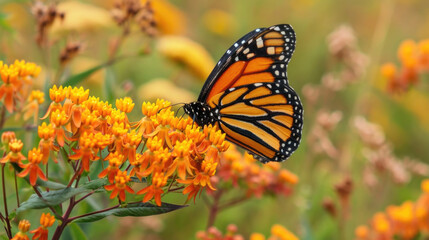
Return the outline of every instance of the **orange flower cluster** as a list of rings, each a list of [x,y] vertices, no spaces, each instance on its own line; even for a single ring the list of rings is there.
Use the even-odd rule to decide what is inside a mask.
[[[50,213],[44,214],[46,213],[42,213],[40,220],[40,222],[41,226],[29,232],[34,234],[32,238],[33,239],[48,239],[48,230],[47,228],[52,226],[55,221],[55,217],[50,215]],[[19,227],[18,225],[19,232],[11,239],[14,240],[28,240],[29,238],[26,233],[29,229],[31,225],[29,221],[24,219],[19,222]]]
[[[56,163],[59,150],[63,148],[69,154],[66,160],[70,163],[75,172],[75,179],[85,172],[91,171],[91,165],[99,160],[108,161],[108,166],[101,171],[98,176],[109,180],[110,184],[105,186],[106,191],[111,191],[110,199],[117,197],[122,201],[126,201],[126,193],[134,194],[134,190],[130,186],[132,177],[145,178],[148,185],[136,194],[144,194],[143,203],[154,199],[157,205],[161,206],[161,195],[170,191],[182,190],[183,194],[188,196],[188,200],[197,196],[204,188],[215,189],[210,180],[215,173],[219,160],[219,153],[227,150],[229,143],[225,141],[225,134],[211,126],[199,127],[188,118],[177,118],[171,108],[170,103],[160,99],[155,103],[143,103],[142,112],[145,116],[139,121],[135,123],[130,123],[127,114],[133,110],[134,104],[130,98],[117,99],[115,109],[111,104],[89,96],[89,91],[82,88],[62,87],[53,86],[49,91],[51,103],[43,119],[49,119],[49,123],[44,122],[37,128],[40,139],[38,147],[28,152],[28,164],[21,163],[25,158],[21,153],[23,143],[8,133],[2,135],[8,146],[6,157],[0,159],[1,163],[14,162],[24,169],[16,176],[23,177],[29,175],[30,185],[36,185],[37,179],[48,180],[39,165],[47,165],[50,156]]]
[[[23,102],[29,94],[29,88],[32,84],[32,79],[38,76],[41,70],[41,68],[35,64],[30,62],[20,61],[16,60],[13,64],[8,65],[0,61],[0,75],[2,82],[0,89],[0,99],[10,114],[15,111],[17,102]],[[33,96],[34,99],[39,97]]]
[[[263,194],[270,193],[287,195],[291,192],[290,185],[298,184],[298,177],[291,172],[285,169],[281,169],[281,164],[276,162],[272,162],[262,165],[249,154],[245,152],[244,157],[234,146],[231,146],[229,151],[225,152],[222,157],[221,162],[222,163],[219,167],[215,178],[215,182],[224,182],[231,181],[234,186],[239,186],[246,189],[248,197],[255,196],[260,198]]]
[[[214,227],[210,227],[207,231],[201,231],[196,234],[196,238],[199,240],[244,240],[245,238],[241,235],[237,233],[237,226],[230,224],[227,228],[227,232],[223,235],[218,229]],[[267,238],[263,235],[259,233],[253,233],[250,235],[249,240],[266,240],[264,239],[271,240],[296,240],[300,239],[287,229],[281,225],[276,224],[271,227],[271,236]]]
[[[429,39],[420,41],[419,44],[412,40],[407,40],[401,43],[397,53],[401,64],[400,70],[392,63],[388,63],[384,64],[381,68],[381,72],[384,77],[388,79],[388,90],[392,92],[397,92],[406,90],[410,86],[418,82],[420,73],[428,72],[429,68]]]
[[[407,201],[398,206],[392,205],[386,208],[386,212],[380,212],[375,214],[372,219],[369,227],[363,225],[356,228],[355,232],[357,240],[371,240],[380,239],[384,240],[403,239],[414,239],[419,233],[427,236],[429,233],[429,179],[423,181],[421,185],[422,193],[418,199],[415,202]]]

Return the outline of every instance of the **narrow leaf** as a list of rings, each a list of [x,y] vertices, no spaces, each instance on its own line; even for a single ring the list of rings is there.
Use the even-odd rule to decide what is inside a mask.
[[[29,209],[40,209],[48,207],[57,205],[67,200],[76,195],[81,193],[90,192],[91,190],[84,188],[73,188],[69,187],[61,190],[52,191],[48,192],[41,192],[42,197],[40,197],[36,194],[32,194],[28,200],[22,203],[20,207],[17,210],[17,212],[23,211]]]
[[[129,204],[125,207],[112,209],[104,212],[97,213],[87,216],[78,218],[72,222],[91,222],[99,220],[111,215],[119,217],[123,217],[130,216],[138,217],[154,215],[165,213],[180,209],[187,206],[185,205],[176,205],[172,204],[164,203],[163,202],[161,206],[157,206],[150,203],[137,203]]]
[[[113,102],[114,100],[114,92],[113,90],[116,85],[116,80],[113,71],[112,72],[111,68],[106,68],[105,78],[103,86],[104,93],[108,102]]]
[[[88,77],[97,71],[106,66],[105,64],[101,64],[80,73],[74,75],[65,80],[65,82],[61,85],[66,86],[74,86],[81,82]]]

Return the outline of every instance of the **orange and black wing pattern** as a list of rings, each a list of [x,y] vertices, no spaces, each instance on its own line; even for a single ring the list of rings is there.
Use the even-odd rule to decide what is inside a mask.
[[[230,88],[253,83],[266,82],[274,82],[277,80],[287,79],[286,72],[287,65],[295,49],[295,42],[296,40],[295,33],[289,24],[273,26],[269,28],[258,28],[247,34],[231,46],[222,57],[207,79],[202,89],[198,99],[199,102],[206,102],[213,96]]]
[[[303,123],[303,110],[301,102],[297,94],[289,85],[286,69],[295,48],[295,34],[290,25],[285,24],[255,30],[247,34],[236,42],[223,56],[206,81],[197,101],[184,105],[185,112],[191,116],[198,125],[216,124],[225,134],[228,140],[246,149],[262,162],[275,161],[284,161],[296,150],[300,142]]]

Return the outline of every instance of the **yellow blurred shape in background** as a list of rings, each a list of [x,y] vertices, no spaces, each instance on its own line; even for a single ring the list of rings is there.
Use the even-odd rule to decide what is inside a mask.
[[[215,64],[209,53],[208,53],[204,47],[188,38],[179,36],[166,36],[159,39],[158,43],[158,47],[159,52],[171,60],[182,64],[186,67],[200,79],[205,80],[208,76],[212,70]]]
[[[204,15],[204,16],[203,20],[206,27],[211,32],[224,37],[232,35],[236,30],[237,25],[235,20],[233,16],[229,13],[225,11],[217,9],[212,9],[207,11]]]
[[[1,9],[6,15],[7,13],[7,22],[13,29],[21,31],[24,27],[28,26],[29,22],[29,20],[33,21],[33,18],[26,7],[23,4],[19,3],[9,3],[4,5]]]
[[[170,35],[180,34],[184,33],[186,29],[186,21],[185,16],[182,11],[167,1],[163,0],[158,0],[150,2],[154,11],[154,15],[157,27],[161,33],[167,35],[172,34]],[[144,4],[148,1],[146,0],[141,0],[141,3]]]
[[[428,109],[429,103],[429,99],[426,92],[422,92],[416,89],[412,88],[411,87],[408,91],[401,95],[396,98],[397,102],[399,103],[405,108],[412,112],[418,119],[422,127],[428,131],[429,131],[429,113]]]
[[[141,99],[139,100],[149,100],[158,98],[167,100],[173,103],[187,103],[195,100],[196,96],[192,93],[186,90],[175,85],[170,81],[166,79],[158,78],[160,79],[155,79],[145,84],[140,86],[138,90],[138,95]]]
[[[62,2],[57,5],[57,9],[61,12],[65,12],[65,19],[62,21],[55,21],[52,27],[52,33],[59,33],[67,31],[93,31],[105,27],[114,26],[112,18],[109,11],[105,9],[92,5],[80,2],[74,1],[68,1],[66,2]]]

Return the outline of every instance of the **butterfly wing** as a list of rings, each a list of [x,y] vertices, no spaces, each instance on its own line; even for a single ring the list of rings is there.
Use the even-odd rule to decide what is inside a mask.
[[[262,162],[275,161],[282,161],[288,158],[300,143],[303,123],[303,111],[300,99],[295,92],[289,85],[286,72],[288,63],[295,49],[295,33],[290,25],[284,24],[255,30],[247,34],[231,46],[220,60],[206,81],[197,101],[184,106],[184,110],[200,125],[215,124],[225,133],[228,140],[246,149]]]
[[[209,76],[202,89],[198,99],[199,102],[206,102],[215,95],[224,91],[230,88],[260,82],[274,82],[278,79],[286,79],[286,69],[295,48],[295,33],[290,25],[284,24],[282,25],[277,25],[267,28],[262,28],[256,29],[242,37],[227,50]]]
[[[297,148],[300,142],[303,123],[302,115],[303,111],[299,97],[292,88],[285,84],[275,83],[256,83],[226,90],[224,93],[221,93],[211,99],[209,106],[219,111],[220,119],[217,123],[220,129],[225,132],[228,140],[250,151],[257,158],[262,162],[275,161],[282,161],[288,158]]]

